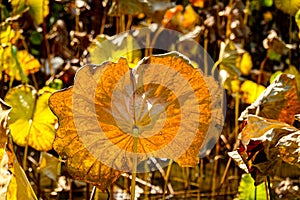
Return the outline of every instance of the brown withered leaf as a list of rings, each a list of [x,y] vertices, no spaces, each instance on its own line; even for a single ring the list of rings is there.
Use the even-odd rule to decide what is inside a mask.
[[[280,167],[280,163],[283,161],[289,164],[295,165],[293,164],[299,165],[300,161],[299,133],[298,129],[290,125],[276,120],[272,120],[253,115],[248,116],[247,124],[239,135],[241,143],[237,151],[243,160],[247,167],[249,172],[250,172],[257,183],[261,183],[265,176],[274,176],[277,172]],[[230,156],[240,164],[242,163],[240,159],[236,159],[235,154],[231,152]]]
[[[11,107],[5,103],[1,98],[0,100],[0,148],[4,148],[7,140],[6,138],[7,128],[7,121],[8,115],[11,109]]]
[[[130,69],[125,58],[121,58],[115,63],[109,61],[98,66],[94,65],[88,65],[80,69],[76,76],[74,86],[68,89],[53,94],[50,98],[50,106],[52,110],[59,118],[59,125],[53,147],[66,161],[68,170],[73,177],[93,184],[103,189],[117,179],[123,171],[131,171],[135,155],[139,162],[151,157],[167,158],[174,159],[181,166],[194,166],[198,161],[198,154],[211,120],[211,103],[209,91],[200,71],[194,68],[185,57],[178,53],[171,53],[144,58],[135,69]],[[138,137],[136,154],[134,148],[134,137]]]
[[[257,99],[254,103],[249,106],[245,111],[243,111],[240,117],[240,120],[246,120],[249,114],[256,114],[259,116],[270,119],[274,119],[283,122],[285,122],[292,125],[294,121],[294,115],[300,113],[300,105],[299,98],[297,92],[297,86],[295,76],[288,74],[281,74],[267,88]]]
[[[9,163],[9,159],[8,155],[6,151],[7,135],[7,129],[8,131],[7,125],[7,121],[8,115],[11,109],[1,98],[0,101],[0,199],[6,199],[7,191],[8,186],[12,177],[12,174],[10,173],[8,163]]]
[[[300,132],[298,129],[298,131],[283,137],[278,141],[277,145],[276,145],[279,149],[280,156],[282,160],[290,164],[300,167]]]

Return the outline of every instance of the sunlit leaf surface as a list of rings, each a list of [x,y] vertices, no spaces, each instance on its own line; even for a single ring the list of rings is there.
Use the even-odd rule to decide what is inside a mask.
[[[251,176],[250,174],[243,174],[241,179],[240,184],[238,189],[239,193],[239,199],[250,200],[262,200],[267,199],[266,186],[264,183],[258,184],[260,185],[255,186],[255,182]]]
[[[98,35],[93,41],[89,48],[89,49],[91,56],[91,62],[95,64],[100,64],[104,62],[105,61],[117,61],[120,57],[124,57],[128,60],[129,64],[133,64],[134,67],[141,58],[141,51],[139,50],[139,46],[137,42],[134,38],[129,32],[124,32],[126,33],[122,33],[115,36],[110,37],[106,35]]]
[[[0,47],[0,54],[1,58],[0,59],[0,63],[2,67],[2,70],[4,70],[9,74],[11,78],[17,78],[15,79],[20,80],[22,79],[22,75],[24,72],[24,76],[33,73],[37,72],[40,69],[41,65],[37,59],[35,58],[25,50],[17,51],[16,56],[15,58],[12,53],[12,48],[13,48],[11,44],[10,44],[5,47],[6,48]]]
[[[90,65],[82,68],[77,74],[74,86],[66,90],[55,93],[50,97],[50,106],[59,119],[59,126],[54,143],[54,148],[66,161],[68,169],[71,175],[78,179],[93,183],[103,190],[120,175],[121,171],[130,171],[132,167],[134,134],[138,132],[137,156],[138,162],[151,157],[169,158],[177,161],[180,166],[194,166],[198,161],[198,155],[211,119],[211,103],[208,89],[200,71],[192,67],[186,59],[177,53],[171,53],[162,55],[145,58],[132,71],[124,58],[119,59],[117,63],[107,62],[99,66]]]
[[[244,111],[241,115],[240,119],[246,119],[249,114],[256,114],[259,116],[264,117],[270,119],[275,119],[289,124],[293,124],[294,120],[294,115],[300,112],[300,106],[299,99],[297,91],[296,81],[295,76],[287,74],[281,74],[274,80],[270,86],[259,96],[257,100]]]
[[[52,149],[52,143],[54,139],[54,126],[57,120],[51,111],[48,106],[48,100],[51,93],[50,91],[42,91],[42,89],[39,93],[31,86],[25,85],[21,85],[11,89],[6,95],[5,100],[8,104],[12,106],[12,110],[9,116],[9,126],[14,142],[21,146],[25,146],[27,144],[32,147],[38,150],[42,151],[46,151]]]
[[[276,7],[286,13],[291,15],[295,15],[298,10],[300,7],[300,1],[298,0],[274,0]]]

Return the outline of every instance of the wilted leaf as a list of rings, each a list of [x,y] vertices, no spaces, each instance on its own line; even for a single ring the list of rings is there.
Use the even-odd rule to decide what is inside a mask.
[[[108,14],[111,16],[129,15],[136,16],[141,13],[143,13],[142,7],[141,6],[141,2],[138,0],[117,0],[119,1],[114,0],[109,10]]]
[[[1,98],[0,100],[0,199],[6,199],[7,191],[8,186],[12,177],[12,175],[9,170],[9,159],[6,151],[7,135],[6,137],[7,131],[7,121],[8,115],[11,109],[10,108]]]
[[[266,191],[266,185],[263,183],[260,184],[256,186],[254,181],[250,174],[246,173],[248,174],[243,174],[241,179],[240,184],[238,189],[239,193],[238,199],[245,200],[263,200],[268,199]]]
[[[39,171],[43,174],[50,178],[51,179],[55,181],[57,180],[58,169],[59,159],[50,154],[45,152],[41,152],[41,154],[39,164]]]
[[[280,163],[284,161],[290,164],[300,164],[299,141],[299,135],[300,131],[296,128],[292,126],[285,123],[274,120],[267,119],[253,115],[248,116],[247,124],[241,132],[239,137],[241,142],[238,152],[246,165],[249,171],[252,175],[257,183],[259,183],[263,180],[264,176],[274,176],[277,172],[280,167]]]
[[[41,65],[38,60],[28,53],[29,52],[25,50],[21,50],[20,52],[19,50],[17,54],[18,58],[18,59],[25,74],[26,75],[37,72],[40,69]],[[17,78],[19,81],[18,74],[15,74],[17,75]]]
[[[31,186],[30,182],[29,182],[25,173],[15,157],[14,155],[13,162],[13,167],[9,169],[12,171],[13,176],[10,182],[8,189],[7,199],[12,200],[20,200],[18,199],[27,200],[37,200],[37,198]]]
[[[297,87],[298,93],[299,95],[297,96],[300,96],[300,74],[298,70],[295,66],[291,65],[289,65],[289,66],[285,71],[284,69],[284,73],[289,74],[291,74],[295,76]]]
[[[125,57],[128,61],[128,62],[133,64],[135,65],[141,58],[141,52],[139,46],[137,42],[129,32],[124,32],[126,33],[121,33],[115,36],[110,37],[106,35],[98,35],[93,41],[89,48],[89,49],[91,56],[91,62],[96,64],[100,64],[104,62],[105,61],[116,61],[121,57]]]
[[[12,78],[16,78],[17,80],[21,80],[26,83],[25,78],[26,80],[26,75],[37,72],[40,68],[40,64],[38,60],[36,59],[30,54],[25,50],[17,51],[16,47],[11,45],[9,45],[4,48],[3,49],[0,45],[0,57],[1,55],[0,62],[1,66],[3,66],[3,70],[5,70],[11,77]]]
[[[103,190],[118,177],[122,171],[132,171],[133,156],[137,156],[138,162],[151,157],[169,158],[175,160],[182,166],[194,166],[198,161],[198,155],[211,119],[211,106],[210,95],[200,71],[192,67],[187,60],[177,53],[170,53],[162,55],[149,57],[142,60],[136,68],[130,70],[126,60],[122,57],[117,63],[107,62],[99,66],[90,65],[82,68],[77,74],[74,87],[54,94],[50,97],[50,107],[58,117],[60,125],[54,143],[54,148],[62,157],[67,159],[66,163],[70,174],[75,178],[93,183]],[[137,149],[135,154],[133,148],[134,139],[133,134],[138,134]],[[198,109],[201,113],[196,114]]]
[[[12,176],[11,172],[9,171],[8,164],[8,156],[6,153],[4,148],[2,146],[0,149],[0,199],[3,200],[7,199],[7,192],[9,184],[11,180]]]
[[[183,5],[177,5],[177,6],[166,11],[164,18],[161,23],[167,28],[176,30],[180,31],[184,33],[188,33],[188,32],[193,30],[198,22],[199,18],[198,14],[196,13],[191,5],[187,5],[184,10],[182,6]]]
[[[40,25],[43,21],[45,17],[49,14],[49,0],[41,0],[43,1],[37,0],[11,0],[11,3],[14,10],[19,13],[26,9],[26,7],[29,7],[29,12],[30,14],[33,18],[36,24],[36,25]]]
[[[298,0],[274,0],[275,2],[276,7],[286,13],[291,15],[295,15],[298,10],[300,7],[300,1]]]
[[[18,145],[23,146],[28,145],[38,150],[43,151],[47,151],[52,149],[52,143],[54,139],[54,126],[57,120],[51,111],[48,106],[48,99],[52,92],[40,90],[39,93],[31,86],[25,85],[21,85],[14,88],[10,89],[6,95],[5,100],[8,104],[12,106],[12,110],[9,116],[9,126],[13,139]]]
[[[280,61],[281,56],[283,55],[287,55],[290,49],[290,47],[286,45],[284,41],[280,38],[279,37],[276,31],[272,30],[271,30],[268,35],[266,39],[263,40],[263,44],[264,48],[268,49],[268,55],[269,59],[274,60]]]
[[[246,119],[249,114],[257,114],[259,116],[271,119],[275,119],[279,121],[288,123],[289,124],[293,124],[294,120],[294,115],[300,112],[300,106],[299,99],[297,91],[296,82],[295,76],[287,74],[281,74],[275,79],[273,83],[269,85],[265,91],[259,96],[257,100],[244,111],[241,113],[240,120]]]
[[[230,75],[234,77],[238,77],[241,76],[241,72],[237,67],[236,62],[239,55],[240,54],[244,52],[231,42],[227,44],[223,43],[222,42],[221,46],[219,58],[220,62],[220,69],[223,69],[227,71]]]
[[[0,148],[4,148],[7,138],[6,140],[7,126],[7,121],[8,115],[11,110],[11,107],[9,106],[0,98]],[[0,158],[1,160],[1,156]]]
[[[245,162],[243,158],[241,156],[237,150],[233,151],[228,153],[228,154],[236,163],[239,167],[239,168],[243,170],[247,173],[249,173],[248,167]]]
[[[279,147],[279,153],[282,160],[292,165],[298,165],[296,166],[300,167],[300,131],[298,130],[297,132],[290,134],[281,138],[278,142],[276,146],[278,149]]]

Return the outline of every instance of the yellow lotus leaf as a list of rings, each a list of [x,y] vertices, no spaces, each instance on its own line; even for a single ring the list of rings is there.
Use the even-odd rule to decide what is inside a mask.
[[[243,101],[249,104],[253,103],[265,89],[265,87],[254,82],[249,80],[247,80],[243,82],[240,89],[242,93],[242,97],[241,97]]]
[[[246,53],[243,53],[239,67],[240,70],[242,74],[246,76],[249,75],[253,65],[252,62],[251,56],[248,52],[244,52]]]
[[[15,57],[12,53],[12,48],[15,48],[11,45],[6,46],[8,47],[2,48],[0,46],[0,54],[2,57],[0,58],[0,62],[1,66],[3,66],[2,70],[5,70],[12,78],[16,78],[17,80],[24,80],[24,76],[23,79],[22,79],[22,75],[25,76],[36,72],[40,69],[41,65],[37,59],[35,58],[25,50],[17,51]]]
[[[8,26],[1,26],[0,29],[0,36],[1,46],[4,46],[6,43],[6,45],[11,42],[11,39],[14,38],[15,34],[16,33],[12,30],[10,25],[6,25]]]
[[[40,69],[41,65],[37,59],[35,58],[25,50],[20,50],[22,51],[18,51],[17,55],[19,62],[20,63],[23,70],[26,75],[37,72]]]
[[[68,89],[54,93],[50,98],[49,104],[53,112],[59,117],[59,127],[53,145],[54,149],[65,159],[68,171],[74,178],[92,183],[100,188],[104,189],[119,177],[123,171],[132,172],[134,160],[138,163],[151,157],[174,159],[181,166],[194,166],[198,161],[198,154],[207,132],[211,118],[211,103],[209,90],[200,70],[194,68],[185,57],[175,51],[171,53],[147,57],[140,61],[137,67],[130,69],[126,59],[120,58],[116,63],[106,62],[100,65],[87,65],[79,70],[74,81],[74,86]]]
[[[42,151],[47,151],[52,149],[52,142],[53,142],[55,133],[54,126],[56,124],[57,120],[51,111],[48,106],[48,99],[52,92],[42,90],[38,93],[32,86],[25,85],[21,85],[14,88],[10,89],[6,95],[5,100],[8,104],[12,106],[12,110],[9,116],[9,126],[14,142],[21,146],[29,145],[37,150]]]
[[[258,97],[256,101],[252,104],[244,111],[242,113],[239,120],[246,120],[249,114],[256,114],[259,116],[264,117],[269,119],[273,119],[290,124],[292,125],[295,119],[293,115],[300,113],[300,105],[297,87],[296,77],[293,75],[283,73],[283,74],[278,75],[275,79],[262,94]],[[251,86],[253,87],[245,88],[253,91],[255,86]]]

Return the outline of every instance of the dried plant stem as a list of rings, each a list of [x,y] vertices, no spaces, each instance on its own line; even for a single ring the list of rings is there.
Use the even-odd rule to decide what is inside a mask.
[[[103,12],[103,17],[102,15],[101,23],[100,34],[103,34],[104,32],[106,20],[107,6],[105,6]]]
[[[239,130],[238,126],[239,127],[238,123],[239,113],[240,97],[240,87],[237,92],[235,94],[235,138],[237,141]]]
[[[126,30],[130,30],[131,24],[132,26],[133,18],[131,15],[126,16],[128,17],[128,20],[126,26]]]
[[[201,189],[203,181],[202,182],[203,178],[202,180],[203,174],[203,169],[204,165],[203,163],[203,159],[200,159],[199,169],[198,180],[198,189],[197,196],[197,200],[200,200],[201,198]]]
[[[162,25],[157,31],[154,36],[150,45],[149,50],[150,48],[149,52],[149,56],[151,56],[153,51],[153,47],[155,44],[158,38],[158,37],[160,34],[164,29],[164,28]]]
[[[233,0],[230,0],[228,6],[230,8],[230,12],[227,19],[226,30],[226,38],[229,39],[231,32],[231,27],[230,27],[231,25],[232,17],[231,13],[233,4]]]
[[[23,161],[22,166],[25,172],[27,169],[27,158],[28,154],[29,142],[29,138],[33,123],[35,110],[36,110],[37,98],[38,100],[37,94],[34,102],[33,109],[31,117],[29,121],[29,128],[26,138],[26,143],[24,153]],[[24,87],[27,87],[25,84]]]
[[[293,23],[293,19],[292,15],[289,15],[289,44],[293,44],[292,43],[293,34],[292,36],[293,32],[293,28],[292,30],[293,25],[292,27]],[[289,54],[289,61],[291,64],[292,58],[292,52],[290,49]]]
[[[53,76],[55,75],[52,69],[51,55],[49,42],[47,36],[47,23],[44,17],[43,24],[43,39],[45,43],[47,57],[49,69],[51,76],[51,77],[55,77]]]
[[[213,170],[212,185],[212,199],[215,199],[216,193],[215,195],[216,185],[217,179],[218,163],[218,157],[220,149],[220,145],[219,141],[217,141],[216,146],[216,151],[215,149],[216,154],[214,160]]]
[[[144,165],[145,173],[144,180],[147,181],[148,181],[148,180],[150,176],[149,171],[149,167],[147,162],[145,162]],[[147,200],[149,199],[149,195],[150,191],[149,189],[150,189],[148,185],[147,184],[143,185],[145,186],[144,189],[144,195],[145,195],[144,199]]]
[[[205,49],[204,56],[204,73],[207,77],[208,73],[208,52],[207,54],[208,50],[208,30],[205,30],[204,37],[204,51]]]
[[[94,186],[91,193],[89,200],[94,200],[94,199],[96,192],[96,188],[97,190],[96,186]]]
[[[172,165],[172,162],[174,161],[170,160],[168,166],[166,173],[166,175],[164,177],[164,184],[163,193],[162,200],[165,200],[165,195],[167,192],[167,187],[170,174]]]
[[[137,165],[137,153],[138,139],[139,131],[138,133],[138,129],[139,128],[135,127],[133,129],[134,142],[133,140],[133,155],[134,153],[133,162],[132,176],[131,185],[131,200],[134,200],[135,198],[135,191],[136,181]]]
[[[211,71],[212,75],[213,77],[215,72],[215,71],[220,63],[221,63],[221,60],[219,60],[215,62],[213,66]]]

